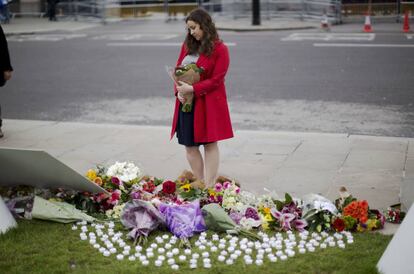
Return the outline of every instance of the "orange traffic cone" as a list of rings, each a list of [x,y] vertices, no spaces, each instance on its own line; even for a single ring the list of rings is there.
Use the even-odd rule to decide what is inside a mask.
[[[324,31],[328,31],[330,30],[328,18],[326,14],[325,13],[322,17],[321,24],[321,29],[326,30]]]
[[[403,28],[403,32],[408,33],[406,32],[410,32],[409,19],[408,11],[405,12],[404,21]]]
[[[364,32],[372,32],[371,22],[369,13],[367,12],[365,17]]]

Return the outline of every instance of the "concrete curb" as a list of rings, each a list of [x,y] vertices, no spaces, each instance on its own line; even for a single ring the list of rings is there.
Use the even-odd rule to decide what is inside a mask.
[[[249,32],[268,31],[281,31],[296,30],[300,30],[313,29],[317,28],[316,26],[298,27],[256,27],[258,28],[252,27],[239,27],[241,28],[235,27],[223,27],[219,25],[218,25],[215,27],[219,30],[226,31],[245,32]]]

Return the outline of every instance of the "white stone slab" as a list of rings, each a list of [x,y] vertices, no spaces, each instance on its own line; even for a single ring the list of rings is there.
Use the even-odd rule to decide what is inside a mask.
[[[377,265],[379,272],[386,274],[401,274],[414,273],[413,254],[412,250],[414,245],[414,238],[413,234],[414,228],[414,210],[412,206],[402,223],[386,249]]]
[[[15,220],[7,207],[4,202],[1,196],[0,197],[0,234],[6,233],[8,230],[17,226],[17,224]]]
[[[39,150],[28,150],[5,148],[0,148],[0,185],[3,186],[29,185],[41,188],[60,188],[97,193],[105,192],[105,190],[90,181],[75,171],[47,153]]]

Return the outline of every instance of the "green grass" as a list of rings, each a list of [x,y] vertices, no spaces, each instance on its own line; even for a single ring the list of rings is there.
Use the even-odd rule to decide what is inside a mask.
[[[143,267],[139,260],[132,262],[127,259],[118,262],[113,254],[111,257],[104,257],[86,241],[81,241],[79,237],[79,228],[76,232],[71,230],[71,223],[67,225],[36,220],[32,221],[19,221],[19,226],[4,235],[0,235],[0,273],[152,273],[227,273],[308,273],[377,273],[376,265],[392,236],[387,236],[375,233],[354,234],[354,243],[344,249],[336,248],[318,249],[313,253],[299,254],[285,261],[279,261],[272,263],[265,257],[263,266],[245,265],[242,258],[237,259],[235,264],[230,266],[216,261],[217,256],[212,256],[212,269],[203,269],[200,262],[196,270],[189,269],[188,263],[179,264],[181,269],[174,271],[164,262],[163,267],[155,267],[152,259],[149,267]],[[154,233],[150,238],[149,243],[154,237],[158,233]]]

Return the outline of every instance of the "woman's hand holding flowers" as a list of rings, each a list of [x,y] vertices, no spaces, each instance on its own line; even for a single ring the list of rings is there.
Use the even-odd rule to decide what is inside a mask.
[[[183,94],[180,92],[178,92],[177,97],[179,101],[183,104],[186,102],[186,99],[185,99]]]
[[[177,86],[177,91],[180,93],[185,94],[194,92],[193,86],[188,84],[188,83],[181,81],[177,82],[181,85]]]

